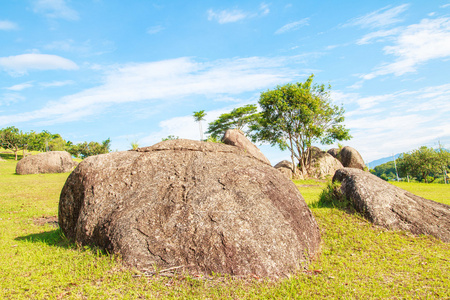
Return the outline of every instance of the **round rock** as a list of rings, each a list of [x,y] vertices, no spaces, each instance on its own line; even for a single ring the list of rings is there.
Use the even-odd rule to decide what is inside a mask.
[[[16,168],[16,173],[22,175],[28,174],[51,173],[63,173],[71,171],[75,164],[69,152],[63,151],[49,151],[51,152],[40,153],[40,154],[28,156],[23,158],[17,163]]]
[[[234,275],[283,276],[303,268],[320,249],[320,233],[317,223],[295,185],[275,169],[239,148],[227,145],[186,140],[171,140],[134,151],[118,152],[89,157],[79,164],[67,180],[61,194],[59,206],[59,223],[64,234],[75,243],[95,245],[121,255],[124,262],[139,269],[182,267],[192,273],[224,273]]]

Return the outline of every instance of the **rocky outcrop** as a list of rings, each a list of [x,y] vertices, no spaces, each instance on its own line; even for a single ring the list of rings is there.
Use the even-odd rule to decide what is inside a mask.
[[[22,175],[28,174],[51,173],[61,173],[70,172],[75,165],[75,163],[72,159],[71,155],[65,151],[50,151],[52,152],[47,152],[25,157],[18,162],[16,166],[16,173]]]
[[[328,176],[334,176],[335,171],[343,167],[339,160],[338,160],[331,155],[324,151],[322,151],[316,147],[311,147],[311,161],[310,168],[308,171],[308,175],[311,177],[321,179],[319,178],[324,178]]]
[[[450,242],[450,206],[420,197],[390,184],[368,172],[353,168],[345,168],[337,171],[333,177],[333,181],[341,182],[340,192],[348,199],[350,200],[356,210],[362,214],[371,222],[389,229],[405,230],[417,235],[423,234],[435,236],[445,242]]]
[[[351,147],[347,146],[344,146],[339,153],[339,158],[341,162],[344,167],[355,168],[363,170],[365,170],[366,167],[363,159],[359,152],[355,149]]]
[[[270,165],[270,162],[258,148],[249,140],[245,136],[240,130],[234,129],[228,129],[223,136],[222,140],[225,144],[235,146],[242,149],[246,151],[252,155],[259,160]]]
[[[120,254],[124,262],[139,269],[156,267],[167,268],[184,266],[188,272],[209,274],[213,272],[235,275],[255,274],[259,276],[284,276],[301,268],[319,251],[320,235],[317,223],[295,185],[271,166],[262,162],[249,153],[234,146],[186,140],[171,140],[134,151],[118,152],[90,157],[81,162],[68,178],[61,193],[59,207],[59,223],[63,232],[70,240],[82,244],[94,244],[111,252]]]

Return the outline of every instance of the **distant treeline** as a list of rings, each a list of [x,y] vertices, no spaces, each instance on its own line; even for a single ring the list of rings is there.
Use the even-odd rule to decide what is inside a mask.
[[[67,151],[73,156],[79,158],[84,158],[93,155],[101,154],[110,152],[110,138],[107,139],[101,143],[95,142],[94,141],[75,144],[62,138],[60,134],[54,134],[45,130],[39,133],[34,131],[24,132],[13,126],[0,129],[0,146],[13,151],[17,161],[17,155],[19,151],[39,151],[43,152],[50,151]]]
[[[423,146],[418,149],[405,153],[401,154],[398,159],[380,165],[370,170],[371,173],[387,181],[390,180],[397,180],[397,173],[400,180],[409,181],[414,181],[430,183],[448,183],[450,171],[450,151],[440,146],[438,149],[429,148],[425,146]]]

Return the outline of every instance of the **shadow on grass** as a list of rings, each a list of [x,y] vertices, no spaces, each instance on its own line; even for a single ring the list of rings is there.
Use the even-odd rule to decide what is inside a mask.
[[[76,244],[68,240],[64,235],[60,228],[53,230],[14,238],[17,241],[22,241],[36,243],[43,243],[49,246],[59,247],[67,249],[76,249],[82,251],[88,251],[98,256],[110,256],[109,252],[94,245],[84,245],[84,246]]]
[[[60,228],[53,230],[35,234],[32,234],[20,237],[15,238],[15,240],[20,241],[26,241],[31,242],[44,243],[50,246],[54,246],[66,248],[72,248],[76,247],[74,244],[69,242],[62,232]]]

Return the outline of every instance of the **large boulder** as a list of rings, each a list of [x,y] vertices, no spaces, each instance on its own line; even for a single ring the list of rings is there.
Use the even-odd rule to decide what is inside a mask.
[[[341,162],[344,167],[355,168],[363,170],[365,170],[366,167],[363,159],[359,152],[355,149],[351,147],[347,146],[344,146],[339,153],[339,158]]]
[[[234,129],[228,129],[223,136],[222,140],[225,144],[235,146],[242,149],[246,151],[252,155],[259,160],[270,165],[270,162],[258,148],[249,140],[245,136],[240,130]]]
[[[59,223],[63,232],[70,240],[82,244],[92,244],[121,255],[124,262],[139,269],[185,267],[189,272],[209,274],[213,272],[236,275],[255,274],[259,276],[282,276],[299,270],[319,251],[320,235],[317,223],[295,185],[271,166],[262,162],[244,150],[228,145],[187,140],[171,140],[134,151],[117,152],[85,158],[69,176],[61,192],[59,207]]]
[[[336,170],[343,168],[343,166],[339,160],[335,158],[327,152],[323,151],[316,147],[311,147],[311,162],[310,167],[307,174],[311,177],[320,179],[321,178],[325,178],[328,176],[333,176]]]
[[[16,173],[22,175],[28,174],[51,173],[61,173],[70,172],[75,165],[69,152],[63,151],[50,151],[52,152],[47,152],[25,157],[18,162],[16,166]]]
[[[344,168],[337,171],[333,177],[333,181],[341,182],[340,192],[351,201],[356,210],[364,215],[367,219],[375,224],[390,229],[397,229],[409,231],[416,235],[425,234],[434,236],[445,242],[450,242],[450,206],[420,197],[392,185],[372,174],[355,168]]]

